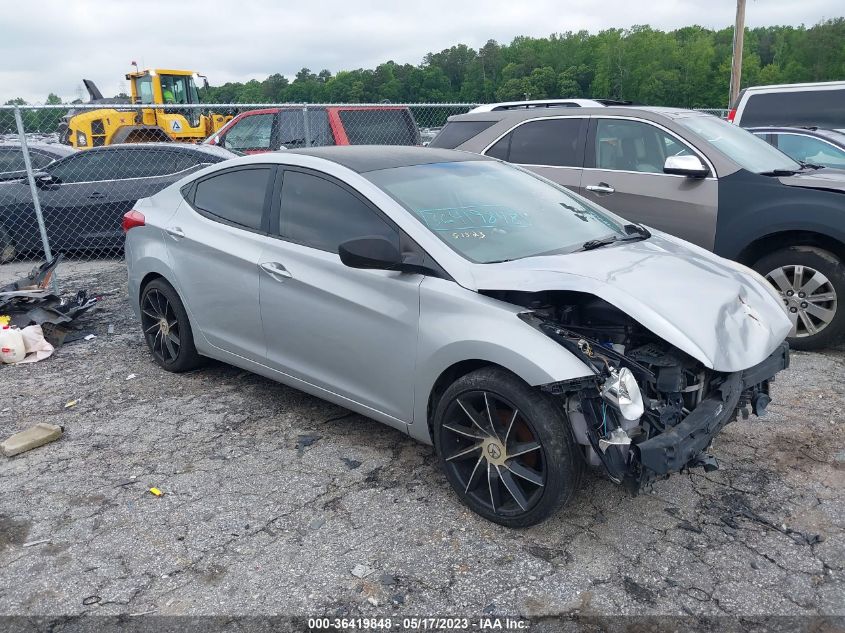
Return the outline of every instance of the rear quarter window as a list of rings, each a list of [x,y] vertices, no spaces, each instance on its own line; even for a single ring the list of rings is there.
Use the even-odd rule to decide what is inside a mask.
[[[362,109],[360,110],[339,110],[339,116],[350,144],[389,145],[420,145],[420,137],[417,125],[409,111],[404,109]]]
[[[228,171],[203,179],[196,184],[192,205],[197,209],[224,221],[242,227],[257,230],[262,229],[265,201],[269,192],[272,171],[271,167],[252,167]]]
[[[807,90],[765,93],[751,93],[740,115],[740,126],[745,127],[770,126],[813,126],[836,129],[845,128],[845,88],[824,90]]]
[[[430,143],[429,147],[452,149],[456,148],[495,124],[497,121],[453,121],[447,123],[444,127]]]

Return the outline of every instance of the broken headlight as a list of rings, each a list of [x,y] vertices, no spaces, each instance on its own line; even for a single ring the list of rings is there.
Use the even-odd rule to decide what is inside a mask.
[[[644,405],[642,395],[636,380],[632,372],[626,368],[617,369],[611,368],[610,375],[605,381],[601,388],[601,394],[603,399],[620,411],[624,418],[631,421],[637,421],[644,413]]]

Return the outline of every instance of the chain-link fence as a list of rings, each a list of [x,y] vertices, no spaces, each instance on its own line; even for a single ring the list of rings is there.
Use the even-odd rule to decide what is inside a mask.
[[[426,145],[451,115],[467,112],[475,104],[202,104],[134,105],[105,99],[98,103],[33,106],[0,106],[0,263],[20,259],[39,259],[60,252],[67,256],[85,259],[119,256],[123,246],[122,217],[141,198],[150,196],[195,170],[239,155],[315,146],[355,144]],[[727,111],[711,110],[713,114],[724,117]]]
[[[90,259],[118,256],[123,246],[122,217],[140,198],[148,197],[195,170],[239,155],[314,146],[356,144],[419,145],[428,143],[451,115],[467,112],[472,104],[251,104],[151,105],[118,103],[106,99],[102,103],[40,106],[0,106],[0,263],[20,259],[38,259],[60,252],[71,257]]]

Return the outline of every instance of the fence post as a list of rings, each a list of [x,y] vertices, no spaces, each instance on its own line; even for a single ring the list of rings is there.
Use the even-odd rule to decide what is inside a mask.
[[[37,221],[46,259],[52,261],[52,255],[47,235],[37,190],[24,127],[19,107],[15,105],[14,112],[16,125],[21,145],[25,168],[32,198]],[[51,277],[53,289],[57,289],[55,270]]]
[[[304,126],[305,140],[305,147],[311,147],[311,140],[309,120],[308,111],[308,105],[303,105]]]

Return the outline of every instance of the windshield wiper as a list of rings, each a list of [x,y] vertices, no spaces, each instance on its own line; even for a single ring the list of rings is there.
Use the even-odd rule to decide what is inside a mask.
[[[782,176],[790,176],[794,175],[799,172],[795,170],[781,169],[776,169],[768,171],[759,172],[760,175],[777,177]]]
[[[799,161],[800,166],[801,164],[802,170],[806,169],[810,169],[815,170],[822,169],[825,167],[822,165],[820,165],[812,163]]]
[[[636,224],[628,224],[623,227],[629,235],[622,237],[615,235],[611,235],[607,237],[598,239],[590,240],[582,244],[579,250],[584,251],[592,250],[606,246],[614,243],[621,242],[636,241],[648,239],[651,235],[649,231],[643,226]]]

